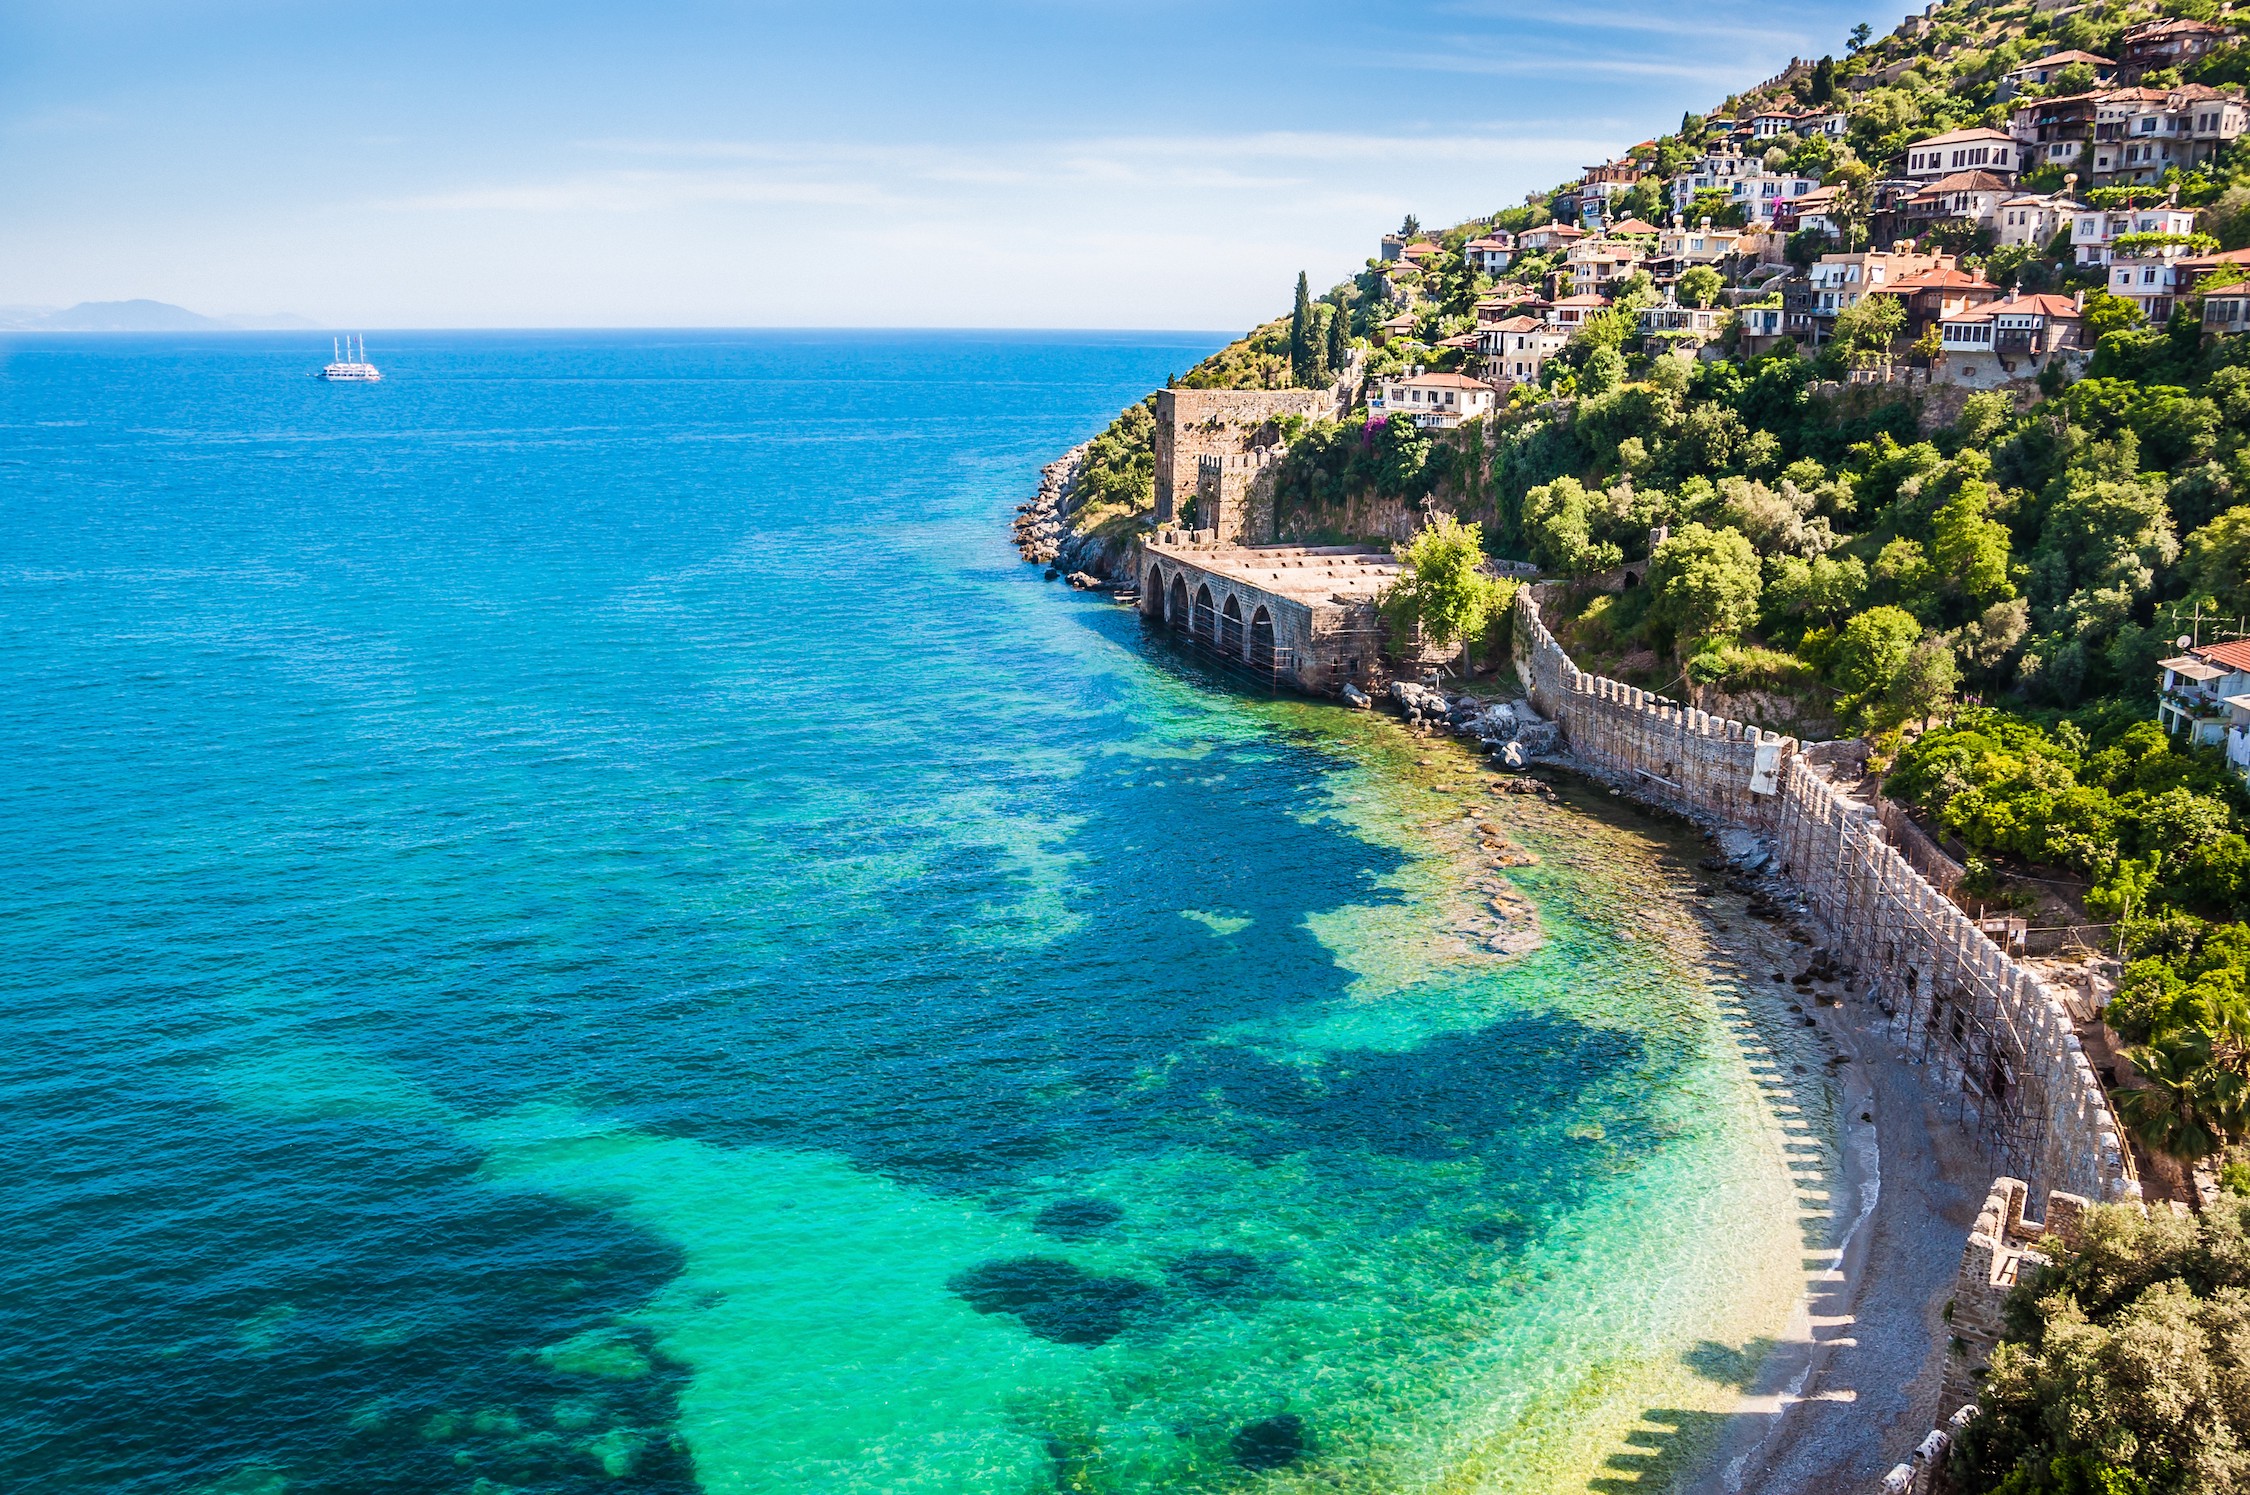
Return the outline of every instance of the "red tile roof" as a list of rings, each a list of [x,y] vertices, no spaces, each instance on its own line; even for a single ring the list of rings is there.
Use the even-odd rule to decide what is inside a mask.
[[[2211,664],[2242,672],[2250,672],[2250,640],[2239,640],[2204,646],[2190,650],[2194,655]]]
[[[1452,372],[1438,372],[1419,375],[1412,378],[1392,381],[1402,387],[1445,388],[1489,391],[1490,387],[1481,381]]]
[[[1909,274],[1886,286],[1871,288],[1875,291],[1903,292],[1926,289],[1964,289],[1985,288],[1997,290],[1983,275],[1981,271],[1965,271],[1955,267],[1934,267]]]
[[[1933,181],[1916,194],[1917,199],[1942,195],[1962,191],[2009,191],[2011,185],[2001,177],[1983,170],[1969,170],[1950,174]]]
[[[2078,319],[2084,314],[2074,298],[2048,293],[2039,293],[1990,302],[1944,319],[1950,322],[1986,321],[2001,315],[2040,315],[2052,319]]]

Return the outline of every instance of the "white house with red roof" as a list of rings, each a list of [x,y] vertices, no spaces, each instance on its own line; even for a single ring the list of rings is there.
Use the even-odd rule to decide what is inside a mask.
[[[1496,275],[1504,271],[1514,258],[1516,251],[1516,236],[1507,232],[1495,230],[1469,241],[1464,247],[1464,257],[1471,267],[1485,274]]]
[[[2021,168],[2022,145],[2009,132],[1984,126],[1948,132],[1916,141],[1906,147],[1904,177],[1920,182],[1928,182],[1965,171],[1989,172],[2012,180]]]
[[[1370,417],[1408,417],[1422,427],[1449,428],[1471,418],[1490,414],[1496,406],[1497,393],[1490,385],[1458,373],[1418,372],[1380,379],[1368,402]]]
[[[1586,237],[1585,231],[1572,225],[1556,222],[1520,232],[1516,237],[1518,246],[1522,251],[1544,253]]]
[[[2106,266],[2111,260],[2111,245],[2122,235],[2155,233],[2187,236],[2195,230],[2196,210],[2165,203],[2142,207],[2101,209],[2083,206],[2073,211],[2072,240],[2076,263],[2080,267]]]
[[[2195,743],[2224,746],[2230,764],[2246,777],[2250,777],[2250,640],[2239,640],[2191,647],[2184,654],[2160,661],[2159,720],[2171,735],[2189,734]]]
[[[1479,328],[1479,349],[1486,380],[1503,388],[1538,382],[1545,362],[1566,347],[1568,336],[1537,317],[1525,315],[1506,318]]]
[[[2083,295],[2018,294],[1953,311],[1940,319],[1942,355],[1932,373],[1939,382],[1989,387],[2006,381],[2033,378],[2058,359],[2075,369],[2090,351],[2084,336]]]
[[[1588,319],[1610,306],[1610,298],[1589,292],[1570,295],[1556,300],[1548,314],[1551,325],[1566,332],[1574,332],[1585,324]]]

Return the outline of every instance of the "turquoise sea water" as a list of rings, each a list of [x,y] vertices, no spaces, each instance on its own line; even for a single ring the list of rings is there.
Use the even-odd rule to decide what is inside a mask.
[[[1005,519],[1046,459],[1213,344],[1191,336],[478,334],[377,339],[383,385],[333,388],[304,377],[326,354],[298,338],[18,339],[0,343],[0,1136],[0,1418],[11,1487],[111,1491],[919,1491],[1597,1489],[1674,1467],[1693,1411],[1723,1406],[1801,1281],[1827,1150],[1823,1092],[1772,1085],[1774,1027],[1677,899],[1699,847],[1604,804],[1493,800],[1487,817],[1542,858],[1514,880],[1539,909],[1548,943],[1513,961],[1464,944],[1486,872],[1457,798],[1474,773],[1381,720],[1240,693],[1176,657],[1115,604],[1046,586],[1006,548]]]

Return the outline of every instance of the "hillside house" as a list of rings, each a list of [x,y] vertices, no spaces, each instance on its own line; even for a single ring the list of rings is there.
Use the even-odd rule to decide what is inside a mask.
[[[1940,257],[1909,252],[1866,251],[1825,254],[1809,270],[1808,330],[1814,343],[1826,342],[1838,314],[1859,302],[1865,295],[1912,275],[1938,266]]]
[[[1743,357],[1756,358],[1767,354],[1785,338],[1792,335],[1789,328],[1789,313],[1785,300],[1777,300],[1740,307],[1733,314],[1738,326],[1738,351]]]
[[[2087,67],[2098,85],[2111,83],[2118,74],[2118,62],[2081,50],[2073,49],[2052,53],[2022,64],[2004,74],[2005,96],[2028,88],[2050,86],[2064,69],[2082,64]]]
[[[1696,265],[1714,265],[1741,252],[1741,231],[1729,228],[1715,229],[1706,217],[1696,229],[1681,228],[1678,219],[1659,235],[1658,260],[1652,268],[1659,279],[1675,279],[1679,274]]]
[[[2189,293],[2200,276],[2216,266],[2222,257],[2195,257],[2182,245],[2161,245],[2135,255],[2112,255],[2108,288],[2111,294],[2133,301],[2146,321],[2159,326],[2168,319],[2177,300]]]
[[[1546,253],[1558,248],[1564,248],[1585,236],[1585,231],[1573,225],[1555,222],[1522,231],[1515,236],[1519,249],[1524,252]]]
[[[1911,342],[1945,319],[2001,298],[2002,290],[1984,277],[1981,271],[1962,270],[1951,256],[1940,256],[1938,265],[1899,278],[1884,286],[1871,288],[1868,294],[1896,296],[1902,303],[1905,314],[1904,338]]]
[[[1544,320],[1554,303],[1533,289],[1515,285],[1502,285],[1475,304],[1474,315],[1480,326],[1498,322],[1521,315]]]
[[[1754,141],[1766,142],[1794,134],[1798,128],[1798,116],[1794,110],[1786,108],[1768,108],[1752,114],[1746,118],[1750,136]]]
[[[2002,203],[2014,193],[2010,180],[1982,169],[1951,174],[1929,183],[1905,202],[1900,214],[1909,236],[1918,237],[1936,224],[1951,222],[1973,224],[1981,228],[1997,228]]]
[[[1697,347],[1715,337],[1723,330],[1729,313],[1724,308],[1683,306],[1669,294],[1663,303],[1643,308],[1638,313],[1638,330],[1644,339],[1667,345],[1675,351]]]
[[[2074,166],[2094,143],[2101,93],[2090,92],[2033,101],[2014,109],[2009,116],[2009,133],[2019,144],[2019,158],[2026,172],[2044,166]]]
[[[1631,240],[1586,239],[1572,245],[1566,253],[1561,272],[1569,277],[1571,291],[1606,293],[1639,269],[1644,259],[1640,247]]]
[[[2060,194],[2049,195],[2021,194],[2002,200],[1994,226],[1999,244],[2005,246],[2025,245],[2042,248],[2067,231],[2072,231],[2077,214],[2083,210],[2081,205]]]
[[[2197,212],[2168,203],[2159,206],[2124,209],[2079,208],[2073,212],[2072,242],[2076,263],[2082,267],[2106,266],[2111,260],[2111,245],[2122,235],[2155,233],[2185,235],[2193,231]]]
[[[1983,127],[1948,132],[1911,143],[1905,150],[1904,177],[1924,184],[1965,171],[1988,172],[2012,182],[2021,169],[2021,144],[2009,132]]]
[[[1637,217],[1629,217],[1611,225],[1607,232],[1611,239],[1632,238],[1657,239],[1662,232],[1658,226]]]
[[[1846,217],[1839,189],[1834,187],[1821,187],[1794,200],[1787,221],[1777,215],[1776,227],[1824,234],[1833,240],[1841,241],[1844,237]]]
[[[1576,332],[1591,317],[1608,308],[1611,299],[1595,293],[1580,293],[1556,299],[1549,316],[1550,324],[1565,333]]]
[[[1516,236],[1504,231],[1495,230],[1471,240],[1464,248],[1464,256],[1468,264],[1477,271],[1490,275],[1497,275],[1504,271],[1512,261],[1516,252]]]
[[[1486,380],[1507,389],[1520,384],[1537,384],[1546,361],[1564,348],[1569,336],[1534,316],[1515,316],[1481,328],[1479,348]]]
[[[2198,744],[2224,745],[2230,766],[2250,778],[2250,639],[2192,647],[2183,654],[2160,661],[2158,719],[2170,735],[2187,736]]]
[[[1484,382],[1456,373],[1419,372],[1406,376],[1394,376],[1380,380],[1368,402],[1370,417],[1407,417],[1426,428],[1452,428],[1467,419],[1490,414],[1496,406],[1496,391]]]
[[[2203,85],[2186,85],[2169,89],[2133,88],[2110,91],[2097,98],[2092,178],[2099,185],[2156,183],[2172,166],[2185,170],[2210,161],[2224,145],[2241,136],[2250,125],[2250,112],[2240,97]]]
[[[2129,78],[2137,80],[2142,74],[2156,69],[2181,67],[2198,60],[2226,41],[2229,34],[2227,28],[2206,22],[2184,19],[2165,19],[2136,25],[2125,30],[2120,46],[2119,65]]]
[[[1940,319],[1942,354],[1933,376],[1941,381],[1988,387],[2005,381],[2032,378],[2058,360],[2075,367],[2090,352],[2084,336],[2083,296],[2014,294],[1955,312]]]
[[[2250,283],[2238,283],[2205,293],[2203,300],[2202,323],[2206,336],[2219,336],[2250,331]]]
[[[1442,252],[1441,246],[1432,241],[1424,239],[1405,245],[1401,251],[1401,258],[1418,266],[1436,257]]]
[[[1670,187],[1674,213],[1685,215],[1699,191],[1723,190],[1751,224],[1771,224],[1782,207],[1820,188],[1818,178],[1765,172],[1761,158],[1741,155],[1730,149],[1703,156],[1673,180]]]

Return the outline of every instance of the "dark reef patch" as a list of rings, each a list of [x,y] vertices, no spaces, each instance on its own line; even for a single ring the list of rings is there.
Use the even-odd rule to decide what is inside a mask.
[[[1181,1293],[1212,1300],[1238,1300],[1272,1296],[1272,1274],[1260,1259],[1248,1253],[1222,1247],[1189,1251],[1168,1265],[1167,1278],[1172,1287]]]
[[[1124,1217],[1123,1208],[1112,1202],[1096,1198],[1080,1197],[1059,1201],[1040,1211],[1034,1218],[1033,1226],[1037,1232],[1064,1240],[1083,1240],[1106,1233],[1120,1224]]]
[[[1132,1278],[1095,1275],[1065,1260],[1047,1257],[1019,1257],[984,1263],[951,1277],[947,1286],[981,1313],[1013,1313],[1033,1335],[1059,1344],[1098,1345],[1118,1336],[1134,1318],[1152,1313],[1163,1301],[1157,1289]]]
[[[1272,1470],[1288,1466],[1311,1451],[1309,1436],[1301,1418],[1293,1414],[1282,1414],[1245,1425],[1234,1434],[1230,1446],[1233,1457],[1241,1467],[1252,1470]]]

